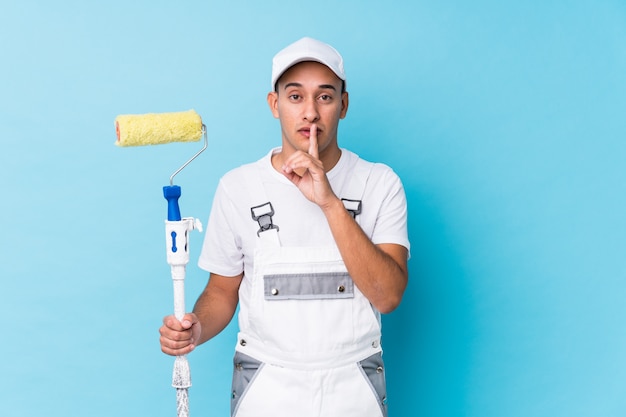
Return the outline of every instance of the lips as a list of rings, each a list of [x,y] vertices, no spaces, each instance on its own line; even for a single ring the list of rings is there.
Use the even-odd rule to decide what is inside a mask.
[[[300,129],[299,128],[298,132],[308,138],[310,137],[311,133],[311,128],[309,127],[304,127]],[[319,136],[321,132],[321,130],[318,126],[317,128],[317,135]]]

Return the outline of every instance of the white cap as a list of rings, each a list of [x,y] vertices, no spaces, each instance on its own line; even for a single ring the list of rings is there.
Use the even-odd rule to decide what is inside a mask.
[[[308,61],[313,61],[321,63],[325,65],[335,73],[344,83],[346,79],[342,56],[332,46],[317,40],[308,37],[304,37],[288,46],[276,54],[273,59],[272,74],[272,84],[271,89],[274,90],[276,83],[282,74],[297,63]]]

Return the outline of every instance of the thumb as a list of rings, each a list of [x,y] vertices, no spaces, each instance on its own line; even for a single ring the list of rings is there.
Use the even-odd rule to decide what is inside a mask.
[[[198,321],[197,317],[193,314],[189,313],[189,314],[184,315],[181,321],[180,321],[183,328],[187,329],[191,328],[194,324],[198,322]]]

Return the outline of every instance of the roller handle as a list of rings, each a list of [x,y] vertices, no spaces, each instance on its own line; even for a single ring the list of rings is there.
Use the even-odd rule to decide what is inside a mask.
[[[178,200],[181,195],[181,190],[180,186],[175,185],[163,186],[163,193],[165,198],[168,202],[168,215],[167,217],[168,221],[180,221],[181,219],[180,209],[179,207]]]

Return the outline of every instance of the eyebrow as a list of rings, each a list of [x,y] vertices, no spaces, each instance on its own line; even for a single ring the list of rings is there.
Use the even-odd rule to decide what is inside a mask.
[[[304,86],[300,83],[294,82],[292,82],[285,85],[284,89],[286,89],[290,87],[300,87]],[[318,88],[325,89],[331,89],[336,91],[336,87],[330,84],[323,84],[318,86],[320,87]]]

